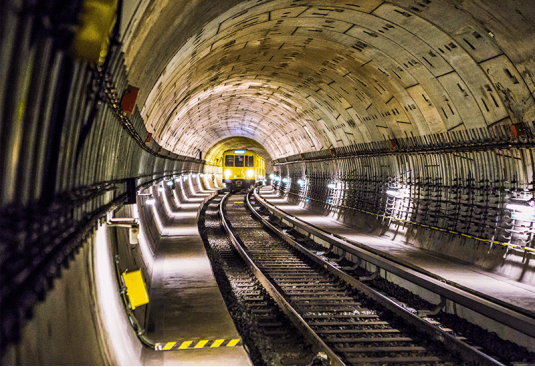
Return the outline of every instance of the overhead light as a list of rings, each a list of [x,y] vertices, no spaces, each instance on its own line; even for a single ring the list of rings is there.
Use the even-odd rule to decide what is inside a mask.
[[[234,154],[245,154],[245,150],[234,150]]]
[[[184,176],[183,179],[183,181],[187,181],[188,177],[189,176]]]
[[[167,181],[167,184],[168,186],[172,186],[173,185],[173,181],[171,180],[172,181]]]
[[[164,192],[164,188],[163,187],[159,187],[158,190],[160,192]]]
[[[282,181],[284,183],[288,183],[289,181],[289,179],[287,178],[283,178]]]
[[[330,189],[334,189],[336,188],[336,184],[334,183],[330,183],[326,186]]]
[[[274,174],[270,174],[269,177],[269,178],[273,180],[275,177],[275,175]]]
[[[205,174],[201,173],[198,175],[202,178],[205,176],[203,175]]]
[[[195,178],[196,178],[196,174],[192,174],[192,177]]]
[[[305,202],[309,203],[307,202],[311,201],[307,198],[305,200]]]
[[[302,187],[303,186],[305,185],[306,181],[302,179],[298,179],[300,180],[297,180],[298,185]]]
[[[530,205],[530,201],[524,200],[519,200],[511,199],[510,203],[506,204],[506,208],[510,210],[518,211],[524,214],[532,215],[535,214],[535,209],[534,207]]]
[[[152,198],[148,199],[147,199],[145,203],[148,205],[152,205],[155,204],[156,200]]]
[[[386,193],[388,194],[386,195],[392,196],[398,198],[403,196],[403,193],[397,188],[389,188],[391,189],[387,189]]]

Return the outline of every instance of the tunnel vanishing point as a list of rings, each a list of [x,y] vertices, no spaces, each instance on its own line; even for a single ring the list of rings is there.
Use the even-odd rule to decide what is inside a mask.
[[[148,285],[156,265],[151,258],[158,232],[152,212],[142,205],[152,186],[173,178],[202,174],[205,187],[221,184],[221,152],[230,149],[252,149],[266,159],[266,174],[282,183],[277,187],[288,200],[370,233],[461,260],[519,284],[535,284],[535,185],[534,170],[535,128],[535,0],[122,0],[7,0],[0,3],[0,352],[3,364],[139,364],[142,346],[123,306],[115,271],[138,268]],[[133,228],[140,224],[139,240],[129,241],[127,227]],[[143,325],[145,305],[133,312]]]

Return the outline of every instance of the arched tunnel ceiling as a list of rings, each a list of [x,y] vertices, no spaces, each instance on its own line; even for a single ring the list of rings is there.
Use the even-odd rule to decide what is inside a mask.
[[[271,162],[271,158],[269,154],[263,146],[254,140],[246,137],[233,136],[219,141],[207,151],[205,158],[206,161],[213,163],[215,163],[217,159],[220,159],[223,152],[227,150],[238,149],[243,149],[255,151],[258,154],[265,159],[267,165]]]
[[[134,82],[142,88],[141,105],[147,128],[164,147],[180,154],[194,155],[198,148],[205,153],[218,141],[233,136],[248,137],[263,145],[274,159],[297,153],[366,142],[513,123],[534,118],[533,79],[535,45],[526,40],[533,39],[535,19],[532,2],[430,0],[412,1],[353,0],[339,1],[276,0],[263,1],[225,2],[219,6],[212,4],[204,15],[201,3],[193,2],[184,9],[200,15],[196,27],[185,28],[177,24],[163,32],[161,23],[156,29],[167,40],[172,33],[181,39],[191,36],[183,44],[169,43],[162,55],[154,55],[156,68],[153,74],[139,73],[135,55],[127,53]],[[154,40],[159,34],[150,35],[150,25],[166,19],[166,7],[174,6],[164,2],[157,14],[149,10],[137,27],[145,27],[146,38],[133,39],[128,49],[143,51],[148,38]],[[180,0],[175,7],[185,5]],[[162,59],[169,60],[162,67]]]

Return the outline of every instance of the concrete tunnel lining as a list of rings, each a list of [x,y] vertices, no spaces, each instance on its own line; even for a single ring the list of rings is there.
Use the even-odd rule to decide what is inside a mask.
[[[60,273],[65,260],[45,258],[38,266],[54,264],[36,284],[50,282],[44,303],[31,300],[13,311],[16,326],[24,325],[21,344],[5,358],[15,363],[136,364],[140,348],[126,322],[117,328],[130,346],[115,346],[102,336],[110,325],[99,309],[87,309],[76,317],[73,312],[84,302],[97,304],[92,282],[96,282],[92,258],[99,230],[93,228],[99,212],[122,201],[127,179],[134,178],[137,186],[159,179],[192,172],[218,172],[210,163],[228,148],[252,149],[277,166],[276,173],[292,179],[282,193],[300,205],[314,195],[310,207],[349,224],[358,222],[376,235],[403,236],[414,246],[447,253],[527,285],[534,281],[533,258],[525,262],[521,254],[473,241],[397,225],[390,228],[367,214],[349,213],[336,206],[361,189],[349,176],[358,174],[370,183],[374,207],[382,210],[385,189],[393,182],[411,186],[403,172],[411,171],[426,185],[435,177],[443,178],[441,190],[448,191],[463,177],[504,187],[523,199],[533,193],[533,149],[485,153],[478,152],[393,155],[388,152],[375,157],[335,158],[321,154],[322,162],[294,160],[301,155],[311,157],[316,152],[358,144],[434,134],[503,127],[507,133],[513,124],[532,124],[535,120],[534,3],[521,1],[402,0],[294,1],[140,1],[125,2],[122,41],[127,73],[121,74],[122,58],[112,76],[119,99],[126,85],[140,86],[136,127],[143,141],[152,132],[151,154],[139,148],[108,106],[101,109],[78,161],[74,158],[80,127],[85,123],[90,95],[82,86],[92,80],[86,64],[78,61],[72,66],[73,84],[67,87],[58,81],[69,61],[66,50],[52,51],[53,34],[35,34],[39,42],[31,43],[33,28],[22,29],[40,15],[20,11],[18,2],[8,1],[9,9],[1,16],[0,35],[10,41],[0,44],[0,56],[9,62],[0,64],[0,76],[11,84],[0,82],[2,218],[8,218],[1,251],[21,248],[25,254],[37,252],[32,238],[40,236],[51,245],[50,224],[62,234],[90,218],[94,224],[76,239],[76,248],[83,245],[82,256],[75,256],[70,269]],[[66,343],[71,337],[90,346],[92,353],[82,357],[61,347],[46,355],[53,343],[41,345],[34,335],[50,333]],[[131,255],[138,260],[151,252],[149,241],[158,235],[155,221],[141,232],[144,252]],[[59,146],[58,174],[50,178],[49,150],[51,143]],[[305,175],[315,189],[300,194],[296,181]],[[71,316],[64,326],[51,324],[58,309]],[[56,104],[57,91],[70,89],[69,104]],[[173,153],[196,158],[200,152],[207,162],[176,160]],[[341,191],[328,200],[326,186],[333,181]],[[56,106],[66,111],[65,121],[54,122]],[[70,299],[79,282],[87,283],[77,299]],[[53,249],[66,258],[74,246]],[[35,301],[35,315],[26,325],[26,311],[30,314]],[[429,200],[431,194],[418,194],[415,200]],[[153,264],[145,258],[147,272],[151,275]],[[83,335],[83,328],[90,324],[93,332]],[[507,200],[500,196],[498,206],[503,207]],[[8,295],[16,301],[17,288]],[[9,33],[17,27],[21,37]],[[125,355],[114,354],[117,349],[124,349]],[[484,192],[467,184],[468,190]],[[26,228],[36,229],[31,237]]]
[[[408,10],[403,2],[385,3],[373,0],[353,4],[279,1],[266,3],[244,2],[212,20],[197,32],[191,31],[189,39],[171,56],[165,51],[169,61],[156,81],[139,101],[147,127],[165,147],[182,154],[193,154],[197,148],[205,153],[219,139],[235,135],[253,138],[265,146],[274,159],[299,153],[365,142],[385,140],[481,127],[534,117],[534,103],[526,102],[522,112],[509,114],[508,90],[527,100],[535,89],[529,82],[517,83],[523,78],[500,47],[508,44],[497,43],[496,36],[473,14],[468,14],[453,2],[430,2]],[[132,59],[130,69],[137,70],[136,59]],[[492,3],[484,7],[490,11],[498,5]],[[534,47],[521,41],[523,49]],[[517,61],[532,63],[529,59]],[[499,91],[495,85],[504,86]]]

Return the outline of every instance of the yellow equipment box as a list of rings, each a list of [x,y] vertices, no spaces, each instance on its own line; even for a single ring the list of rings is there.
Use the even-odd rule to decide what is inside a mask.
[[[127,288],[127,294],[133,311],[137,307],[148,303],[149,301],[145,283],[142,276],[141,270],[135,270],[137,271],[125,272],[122,274],[125,284]]]

